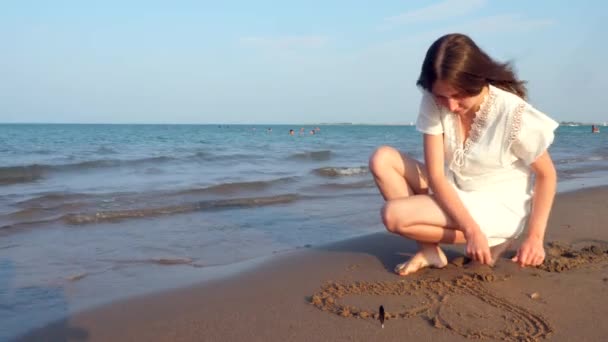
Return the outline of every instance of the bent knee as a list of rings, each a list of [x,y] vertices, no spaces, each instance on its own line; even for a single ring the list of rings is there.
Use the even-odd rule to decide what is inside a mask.
[[[385,204],[381,210],[381,218],[383,223],[387,230],[392,233],[396,233],[399,229],[403,227],[404,223],[400,214],[395,204],[389,201]]]
[[[381,219],[388,232],[402,234],[410,230],[410,228],[421,222],[417,212],[419,208],[409,205],[404,205],[401,201],[397,200],[398,201],[387,201],[381,209]]]
[[[380,146],[373,152],[369,159],[368,165],[371,172],[376,175],[386,169],[387,165],[391,164],[394,159],[400,155],[398,150],[390,146]]]

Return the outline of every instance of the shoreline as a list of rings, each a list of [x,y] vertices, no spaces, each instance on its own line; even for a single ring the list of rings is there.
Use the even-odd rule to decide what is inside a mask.
[[[369,339],[402,340],[407,337],[443,341],[467,340],[472,337],[457,331],[477,331],[481,338],[498,338],[515,328],[498,317],[534,322],[528,330],[516,332],[525,336],[536,333],[539,339],[547,337],[569,339],[584,333],[587,340],[599,340],[608,332],[608,328],[598,327],[584,317],[590,314],[599,315],[608,313],[608,262],[603,259],[608,253],[600,254],[596,261],[574,266],[566,272],[547,272],[530,268],[521,270],[504,258],[492,269],[479,270],[451,265],[442,270],[426,269],[410,277],[401,278],[392,273],[392,267],[416,249],[413,243],[385,232],[379,232],[325,245],[271,256],[247,270],[187,287],[127,298],[77,313],[21,336],[18,340],[70,340],[75,339],[100,340],[296,340],[358,340]],[[439,305],[434,317],[440,327],[428,323],[433,312],[405,317],[387,320],[387,329],[379,329],[373,319],[350,318],[322,310],[324,301],[317,307],[311,303],[327,281],[349,284],[364,282],[376,284],[417,281],[429,287],[440,288],[441,296],[455,297],[449,304]],[[546,243],[554,241],[580,249],[594,245],[608,252],[608,232],[602,229],[602,222],[608,222],[605,200],[608,196],[608,187],[604,186],[558,193],[547,231]],[[346,307],[366,308],[371,313],[380,302],[391,312],[398,314],[404,305],[392,292],[382,293],[376,298],[360,288],[358,295],[347,291],[339,298]],[[464,274],[482,275],[492,274],[496,281],[484,282],[467,279],[476,292],[460,295],[451,282]],[[468,323],[458,313],[474,314],[481,309],[478,319],[491,326],[490,333]],[[445,250],[450,260],[462,255],[462,247],[446,246]],[[435,295],[410,289],[408,299]],[[498,298],[498,302],[488,306],[488,298]],[[540,293],[540,300],[531,299],[532,293]],[[577,299],[571,295],[574,287]],[[513,253],[514,245],[507,254]]]

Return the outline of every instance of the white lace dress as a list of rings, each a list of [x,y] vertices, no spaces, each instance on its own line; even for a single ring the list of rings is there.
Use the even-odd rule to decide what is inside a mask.
[[[490,246],[502,243],[507,239],[516,237],[524,230],[530,210],[533,183],[530,165],[547,149],[554,139],[554,130],[558,127],[558,123],[536,109],[519,97],[494,86],[490,86],[488,94],[477,113],[467,140],[463,143],[459,128],[460,122],[457,115],[436,104],[431,94],[424,92],[416,125],[417,129],[423,133],[432,135],[443,134],[446,166],[446,174],[462,201],[487,237]]]

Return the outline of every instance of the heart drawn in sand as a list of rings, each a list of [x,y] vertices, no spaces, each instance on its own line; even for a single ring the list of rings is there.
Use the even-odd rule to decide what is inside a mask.
[[[506,281],[508,277],[491,273],[467,272],[451,280],[425,279],[373,282],[362,281],[350,283],[329,282],[323,285],[311,298],[311,304],[321,310],[347,318],[379,320],[379,312],[363,309],[364,305],[357,305],[357,298],[376,296],[398,296],[402,308],[391,311],[385,310],[384,315],[386,320],[420,317],[429,321],[434,327],[448,330],[467,338],[481,338],[510,341],[537,340],[549,337],[553,330],[549,322],[543,316],[528,309],[512,303],[488,290],[487,284],[499,281]],[[608,248],[588,245],[578,249],[555,243],[549,243],[547,260],[538,269],[550,272],[560,272],[602,261],[608,261]]]

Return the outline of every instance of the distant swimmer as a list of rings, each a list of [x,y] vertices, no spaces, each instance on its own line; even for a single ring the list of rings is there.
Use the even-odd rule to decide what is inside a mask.
[[[289,135],[294,135],[295,134],[293,129],[290,129],[289,131]]]

